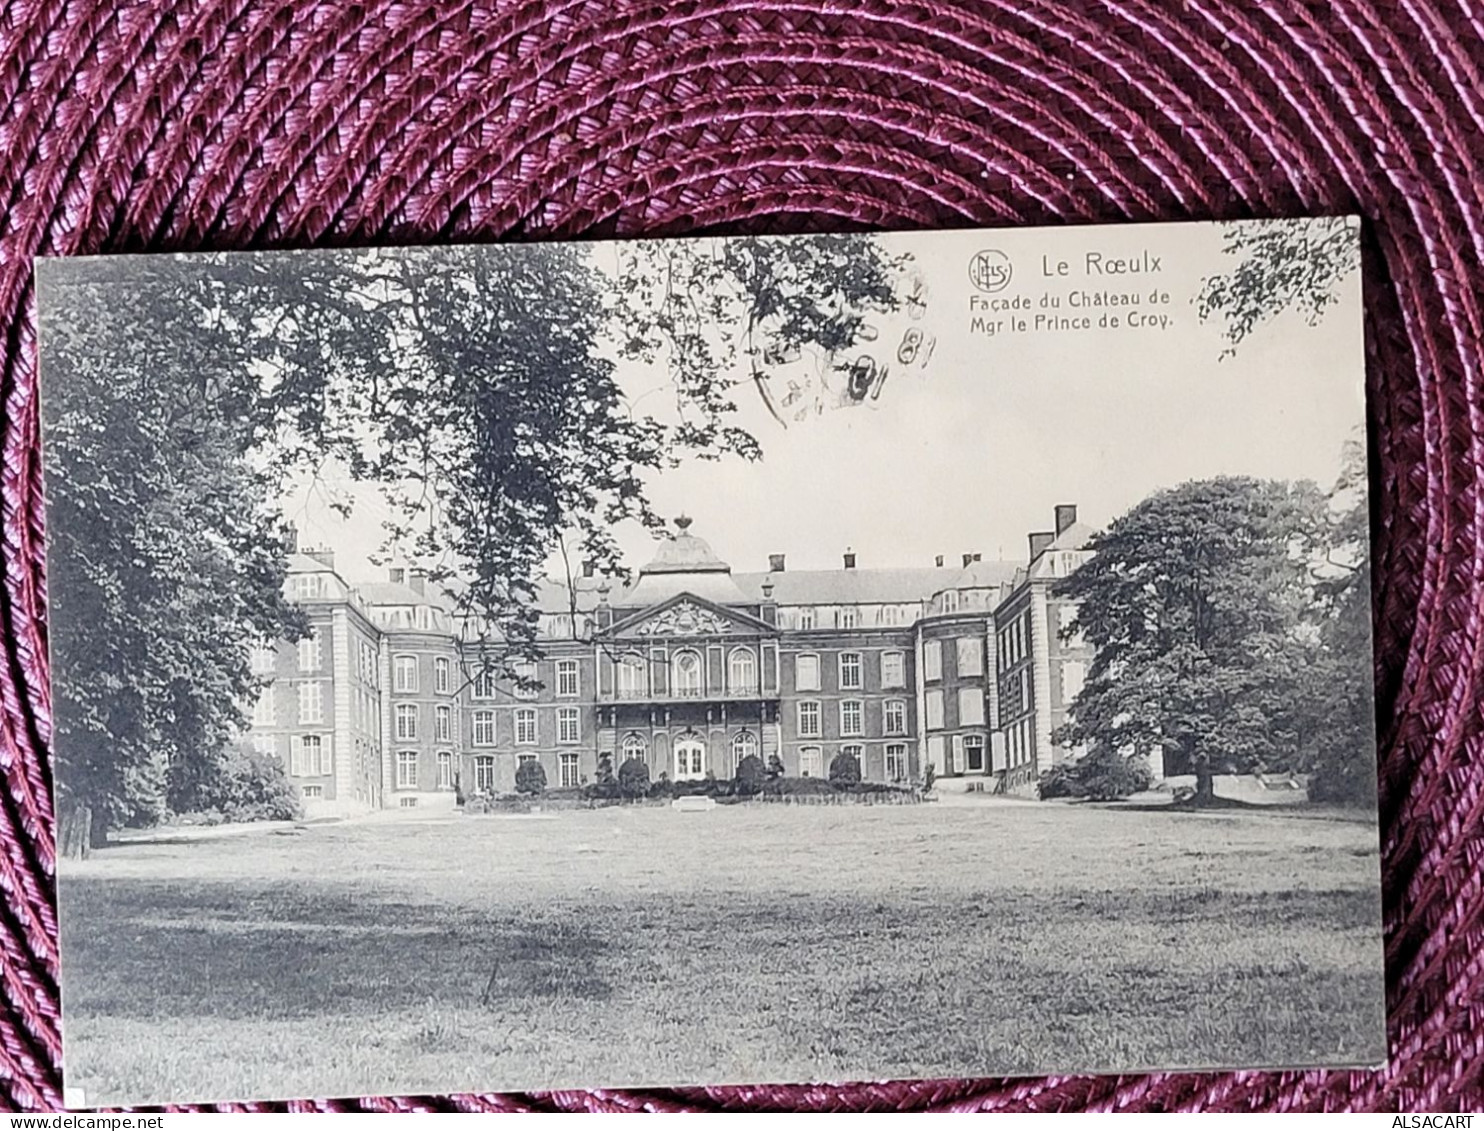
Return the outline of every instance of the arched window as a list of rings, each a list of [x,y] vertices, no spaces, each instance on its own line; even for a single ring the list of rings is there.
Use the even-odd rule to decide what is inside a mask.
[[[758,756],[759,748],[757,736],[749,731],[744,731],[737,734],[731,742],[732,768],[734,775],[737,768],[746,757]]]
[[[621,748],[621,754],[620,765],[631,760],[637,760],[642,762],[646,760],[647,745],[643,737],[636,733],[630,733],[624,738]]]
[[[694,734],[688,733],[676,740],[674,748],[675,764],[674,779],[678,781],[701,779],[705,777],[705,746]]]
[[[735,694],[755,694],[758,686],[756,658],[751,650],[746,648],[736,648],[731,652],[729,662],[729,690]]]
[[[629,699],[643,698],[648,692],[647,668],[644,658],[640,655],[631,653],[622,656],[617,665],[617,690],[620,698]]]
[[[676,654],[672,662],[673,680],[673,692],[678,697],[700,697],[703,692],[703,674],[701,658],[697,652],[686,650]]]

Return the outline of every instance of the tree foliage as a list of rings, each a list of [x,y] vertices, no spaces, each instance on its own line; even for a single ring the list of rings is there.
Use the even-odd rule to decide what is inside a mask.
[[[1059,584],[1060,593],[1080,603],[1071,632],[1081,631],[1096,651],[1086,680],[1055,740],[1086,752],[1087,773],[1113,766],[1113,758],[1163,751],[1170,772],[1195,772],[1199,796],[1210,797],[1213,773],[1297,765],[1314,715],[1294,673],[1305,671],[1318,653],[1312,574],[1327,540],[1325,498],[1312,484],[1222,478],[1187,483],[1151,496],[1090,540],[1091,560]]]
[[[43,288],[44,310],[49,543],[49,646],[54,670],[53,705],[59,812],[89,820],[95,844],[112,828],[153,823],[165,814],[171,796],[181,805],[208,781],[214,763],[243,725],[242,706],[257,691],[247,662],[251,643],[265,638],[296,637],[303,619],[282,597],[286,552],[270,477],[248,462],[254,432],[242,414],[237,385],[223,382],[213,367],[230,331],[186,307],[159,308],[147,333],[141,329],[141,310],[122,289],[101,281]]]
[[[1360,258],[1357,223],[1350,217],[1320,217],[1286,221],[1243,221],[1226,224],[1224,252],[1240,260],[1230,272],[1205,278],[1195,301],[1202,321],[1216,315],[1224,321],[1228,355],[1261,324],[1285,309],[1293,308],[1313,326],[1339,298],[1341,285],[1359,268]]]
[[[1333,492],[1338,511],[1331,527],[1325,573],[1315,587],[1322,614],[1317,661],[1301,676],[1314,715],[1304,767],[1310,774],[1309,794],[1312,800],[1355,805],[1374,805],[1376,793],[1375,728],[1368,500],[1364,446],[1357,441],[1347,447],[1344,470]]]

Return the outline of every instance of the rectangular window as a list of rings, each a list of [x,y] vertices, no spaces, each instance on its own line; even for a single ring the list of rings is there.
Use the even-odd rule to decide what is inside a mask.
[[[474,711],[472,716],[473,744],[481,746],[495,745],[495,712],[488,710]]]
[[[522,753],[517,756],[517,766],[537,761],[537,755],[532,753]]]
[[[305,682],[298,687],[299,703],[299,723],[304,724],[320,723],[323,719],[323,696],[322,687],[319,682]]]
[[[958,735],[952,735],[945,771],[950,774],[961,774],[963,767],[963,737]]]
[[[318,784],[305,784],[300,789],[302,797],[307,800],[314,799],[319,799],[323,797],[323,787]]]
[[[403,789],[416,788],[418,783],[418,756],[416,752],[402,751],[397,754],[396,772],[396,788]]]
[[[270,684],[262,689],[254,704],[253,713],[253,726],[258,727],[270,727],[276,725],[276,698],[274,686]]]
[[[253,645],[250,653],[251,671],[255,674],[265,674],[273,672],[276,666],[276,645],[272,642],[261,642]]]
[[[437,741],[444,742],[452,741],[451,732],[451,724],[452,712],[449,706],[440,705],[436,707],[435,720],[435,737]]]
[[[490,792],[494,791],[495,775],[495,759],[490,756],[480,756],[475,758],[475,789],[479,792]]]
[[[796,670],[795,689],[801,691],[812,691],[819,690],[820,684],[819,657],[814,654],[801,654],[796,659]]]
[[[579,696],[579,670],[577,660],[563,660],[556,663],[556,696],[572,698]]]
[[[395,738],[399,741],[416,740],[418,733],[418,709],[416,705],[408,704],[400,704],[395,707]]]
[[[964,736],[964,747],[967,770],[971,772],[982,772],[984,768],[984,739],[979,736]]]
[[[252,735],[252,741],[255,752],[264,757],[277,757],[277,745],[276,736],[263,734]]]
[[[297,736],[291,749],[291,773],[296,776],[326,776],[331,772],[325,743],[321,736],[313,735]]]
[[[984,725],[984,698],[982,690],[976,687],[964,687],[958,691],[958,726]]]
[[[850,630],[856,629],[859,625],[859,611],[854,605],[838,609],[837,618],[838,628]]]
[[[816,701],[800,701],[797,706],[798,733],[805,737],[819,737],[821,733],[821,718],[820,703]]]
[[[816,624],[816,616],[814,607],[803,607],[798,610],[798,628],[801,630],[811,630],[815,628]]]
[[[840,735],[845,736],[859,736],[864,733],[863,714],[863,703],[859,700],[842,700],[839,705],[840,719]]]
[[[558,732],[557,741],[563,743],[575,743],[580,741],[580,710],[575,707],[565,707],[559,709],[557,713]]]
[[[864,746],[855,744],[849,744],[840,746],[840,753],[846,757],[854,759],[857,767],[864,776],[865,769]]]
[[[813,777],[817,778],[823,776],[822,751],[819,746],[805,746],[800,748],[800,775],[806,777]]]
[[[944,701],[942,689],[928,690],[925,697],[926,715],[925,725],[930,729],[941,729],[944,725]]]
[[[299,641],[298,648],[299,670],[306,673],[316,673],[320,671],[322,666],[322,645],[321,638],[317,630],[311,630],[309,634]]]
[[[942,650],[941,641],[935,640],[929,640],[924,644],[923,679],[928,680],[938,680],[942,678]]]
[[[886,746],[885,757],[885,768],[887,779],[893,782],[901,782],[907,779],[907,747],[903,744],[890,744]]]
[[[842,652],[839,656],[839,687],[843,690],[859,690],[862,686],[862,665],[861,654],[857,652]]]
[[[575,787],[579,785],[579,756],[574,753],[566,753],[559,756],[559,778],[561,787]]]
[[[538,669],[536,663],[531,661],[519,661],[514,666],[513,671],[515,679],[515,698],[530,700],[538,697],[540,688],[536,684],[538,676]]]
[[[884,733],[893,736],[906,734],[906,705],[904,700],[888,700],[884,705]]]
[[[905,675],[904,652],[894,650],[882,652],[881,657],[881,687],[886,688],[899,688],[905,686]]]
[[[529,745],[537,743],[537,714],[535,708],[520,708],[515,711],[515,741],[519,744]]]
[[[957,654],[957,672],[960,677],[979,676],[983,674],[983,646],[979,637],[961,637],[956,640]]]
[[[443,658],[438,658],[434,660],[435,691],[439,693],[448,693],[450,685],[450,664],[448,660]]]
[[[416,692],[418,688],[417,669],[417,659],[413,656],[395,656],[394,661],[394,681],[393,685],[396,692]]]
[[[449,789],[453,787],[453,762],[452,753],[448,751],[440,751],[437,755],[438,787],[442,789]]]
[[[496,695],[496,685],[497,673],[493,666],[480,670],[473,680],[472,689],[472,696],[477,699],[493,699]]]

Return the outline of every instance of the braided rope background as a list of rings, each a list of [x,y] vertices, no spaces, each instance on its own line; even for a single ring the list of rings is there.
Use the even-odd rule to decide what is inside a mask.
[[[1480,1105],[1484,1038],[1480,816],[1484,806],[1484,639],[1484,404],[1480,350],[1484,300],[1484,29],[1477,5],[1420,0],[1242,3],[1207,0],[636,0],[258,0],[5,0],[0,9],[0,303],[4,442],[0,834],[0,981],[0,1104],[22,1110],[60,1106],[52,831],[45,761],[47,718],[31,255],[657,233],[1213,218],[1357,211],[1366,218],[1367,347],[1377,478],[1376,609],[1392,1061],[1383,1073],[1224,1074],[362,1100],[292,1107],[529,1109],[742,1108],[1226,1109],[1453,1109]]]

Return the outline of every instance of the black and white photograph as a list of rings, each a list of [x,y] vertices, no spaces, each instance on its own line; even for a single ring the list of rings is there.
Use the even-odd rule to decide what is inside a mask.
[[[1385,1054],[1359,224],[1335,219],[39,259],[37,273],[65,1085],[70,1107],[375,1095],[1219,1069],[1378,1066]]]

